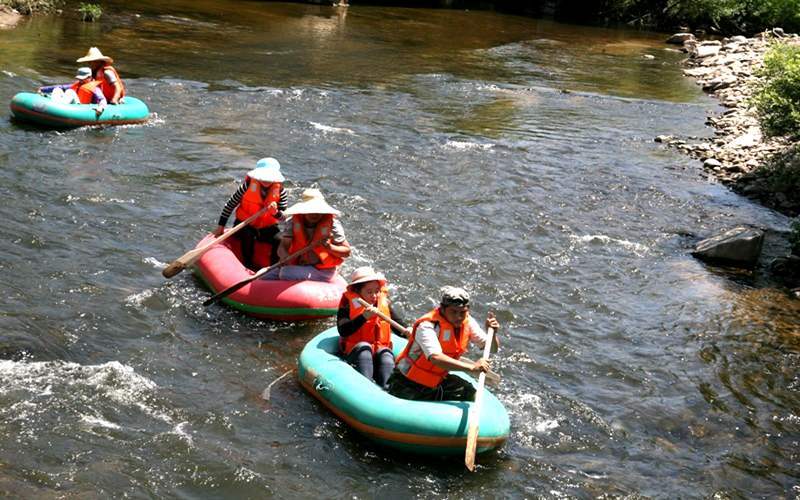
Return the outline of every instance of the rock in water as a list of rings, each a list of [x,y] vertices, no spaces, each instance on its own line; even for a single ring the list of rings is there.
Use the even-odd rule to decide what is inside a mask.
[[[744,227],[736,227],[721,234],[699,242],[692,254],[695,258],[711,262],[715,262],[744,267],[754,267],[759,257],[763,245],[764,233],[760,230]]]
[[[682,45],[685,41],[690,40],[695,40],[695,36],[690,33],[676,33],[671,36],[665,43],[671,44]]]

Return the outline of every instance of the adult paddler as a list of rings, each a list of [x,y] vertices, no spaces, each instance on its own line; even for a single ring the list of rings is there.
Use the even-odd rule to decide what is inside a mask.
[[[125,88],[121,78],[115,68],[110,65],[114,62],[111,57],[104,56],[97,47],[91,47],[85,56],[76,60],[80,63],[88,63],[92,70],[93,74],[93,78],[99,82],[99,86],[105,97],[111,104],[118,104],[125,95]]]
[[[340,212],[328,204],[319,189],[305,189],[301,201],[290,207],[284,213],[285,217],[291,217],[285,224],[278,253],[281,260],[311,245],[312,249],[300,255],[287,265],[273,269],[265,275],[263,279],[331,281],[345,258],[349,257],[351,251],[342,226],[338,219]]]
[[[470,382],[449,373],[453,371],[462,371],[476,375],[491,370],[488,361],[482,358],[475,362],[463,361],[459,359],[467,350],[470,342],[483,346],[487,338],[487,334],[469,313],[470,301],[469,294],[461,288],[449,286],[443,288],[439,306],[418,319],[413,326],[411,336],[406,347],[396,360],[396,367],[388,382],[388,392],[400,398],[415,400],[447,400],[474,401],[475,390]],[[486,328],[499,329],[499,324],[491,311],[485,322]]]
[[[242,261],[245,266],[253,270],[273,264],[277,261],[279,243],[280,245],[278,224],[282,219],[282,213],[287,207],[287,195],[283,184],[285,179],[281,171],[280,163],[274,158],[261,158],[254,168],[247,173],[243,182],[230,198],[222,210],[217,227],[213,233],[216,237],[222,235],[229,218],[235,208],[235,224],[238,224],[266,207],[267,211],[240,231],[236,236],[240,240]],[[255,253],[255,242],[269,244],[269,250],[265,259],[257,259]]]

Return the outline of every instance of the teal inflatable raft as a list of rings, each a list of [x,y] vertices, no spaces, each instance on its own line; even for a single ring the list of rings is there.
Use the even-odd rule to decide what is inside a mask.
[[[464,454],[466,445],[469,409],[474,403],[457,401],[425,402],[405,400],[392,396],[364,377],[337,355],[339,336],[335,327],[320,333],[306,345],[298,359],[298,375],[301,385],[338,417],[358,432],[379,443],[408,452],[437,455]],[[508,438],[510,425],[507,412],[498,399],[487,390],[484,395],[479,424],[478,453],[501,447]],[[393,349],[397,356],[405,346],[407,341],[393,334]],[[478,386],[473,378],[457,373],[464,378]]]
[[[35,93],[23,92],[17,94],[12,98],[10,106],[14,119],[43,126],[57,128],[66,128],[86,126],[105,126],[144,123],[149,117],[149,109],[141,100],[130,96],[125,96],[122,103],[115,105],[109,104],[99,117],[95,112],[96,105],[88,104],[64,104],[53,102],[48,96]]]

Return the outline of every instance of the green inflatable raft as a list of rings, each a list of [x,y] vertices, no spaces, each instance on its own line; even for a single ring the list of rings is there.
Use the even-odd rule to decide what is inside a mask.
[[[149,110],[145,103],[135,97],[125,96],[120,104],[116,105],[109,104],[101,115],[97,116],[95,110],[97,105],[87,104],[65,104],[53,102],[47,95],[42,95],[35,93],[23,92],[15,95],[11,100],[10,107],[15,120],[32,123],[42,126],[57,128],[68,128],[86,126],[105,126],[144,123],[149,117]]]
[[[337,356],[339,335],[335,327],[318,334],[305,346],[298,359],[298,375],[301,385],[338,417],[358,432],[379,443],[408,452],[435,455],[465,454],[468,425],[468,417],[472,402],[447,401],[435,402],[410,401],[392,396],[364,377],[347,363]],[[502,446],[508,438],[510,425],[507,411],[496,397],[486,390],[480,415],[477,453],[485,452]],[[393,349],[396,357],[406,345],[406,340],[393,334]],[[456,374],[478,386],[475,380],[460,373]]]

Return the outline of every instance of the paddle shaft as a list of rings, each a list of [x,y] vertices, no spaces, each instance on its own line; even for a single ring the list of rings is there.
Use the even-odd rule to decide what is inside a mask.
[[[474,403],[470,409],[469,424],[465,456],[465,465],[471,472],[475,470],[475,458],[477,447],[480,414],[482,408],[484,387],[486,378],[486,374],[482,372],[479,377]],[[489,327],[487,331],[487,337],[484,348],[483,358],[488,360],[491,350],[492,340],[495,333],[494,328]]]
[[[289,255],[275,264],[262,268],[253,275],[225,289],[203,302],[203,306],[207,306],[235,292],[251,282],[258,279],[271,270],[275,268],[283,265],[289,262],[293,259],[308,252],[321,243],[322,240],[316,240],[305,247]]]
[[[191,250],[172,262],[162,271],[162,275],[167,278],[171,278],[195,262],[204,254],[214,246],[221,243],[235,234],[240,230],[258,218],[266,211],[268,207],[263,208],[235,226],[209,243],[200,248]]]

